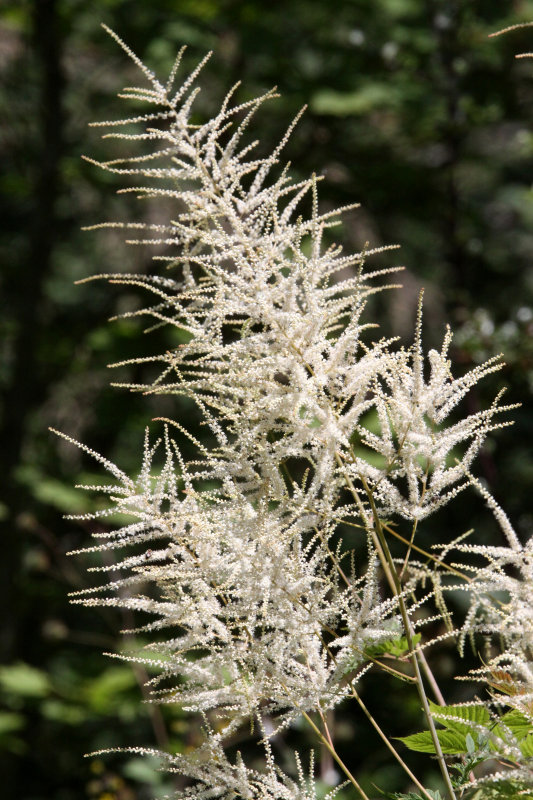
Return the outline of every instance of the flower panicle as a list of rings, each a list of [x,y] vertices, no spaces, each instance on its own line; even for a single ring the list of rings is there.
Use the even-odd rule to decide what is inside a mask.
[[[468,585],[473,604],[460,636],[479,631],[505,634],[506,649],[501,661],[529,687],[530,649],[526,601],[530,563],[502,509],[471,474],[472,465],[490,431],[508,424],[498,416],[516,406],[502,405],[500,393],[488,409],[461,415],[461,403],[478,382],[503,366],[498,356],[455,378],[449,354],[452,336],[448,328],[441,349],[423,353],[421,295],[412,347],[406,349],[376,333],[377,326],[365,317],[374,294],[396,287],[387,277],[399,267],[366,268],[367,260],[393,248],[387,245],[349,254],[331,240],[331,230],[354,204],[321,213],[316,175],[295,182],[281,157],[304,109],[297,114],[270,154],[257,157],[256,143],[243,141],[258,112],[278,95],[274,89],[243,103],[235,99],[238,83],[229,90],[212,119],[197,122],[198,78],[209,54],[177,85],[185,49],[180,50],[167,80],[160,81],[113,31],[106,29],[141,71],[148,87],[126,87],[118,97],[137,104],[132,116],[97,124],[132,147],[132,157],[91,163],[132,183],[119,189],[144,199],[163,198],[170,211],[161,222],[102,222],[88,227],[125,230],[128,243],[154,246],[155,274],[102,274],[111,283],[143,291],[146,305],[121,316],[148,319],[149,330],[168,325],[179,330],[181,345],[158,355],[130,359],[111,366],[156,366],[158,375],[151,381],[121,384],[134,391],[191,397],[216,443],[208,449],[179,422],[162,417],[163,433],[154,442],[147,429],[139,473],[133,479],[100,455],[61,433],[111,473],[114,483],[81,487],[105,496],[108,504],[78,518],[118,522],[116,529],[95,531],[96,544],[74,551],[91,559],[103,553],[105,564],[89,565],[90,572],[108,575],[102,585],[74,592],[71,602],[127,610],[128,632],[150,643],[115,656],[146,667],[153,675],[147,687],[151,703],[174,703],[205,718],[204,742],[193,754],[160,754],[165,769],[196,781],[186,797],[258,800],[316,800],[316,785],[297,762],[298,781],[287,778],[276,768],[268,739],[299,718],[321,717],[351,695],[364,672],[377,665],[403,676],[379,660],[381,655],[418,661],[429,644],[418,630],[442,621],[445,626],[432,640],[437,643],[456,634],[443,596],[449,587],[436,566],[408,560],[418,524],[470,485],[478,487],[508,538],[509,552],[483,551],[489,562]],[[247,719],[258,729],[264,746],[263,772],[250,769],[239,755],[230,763],[223,744]],[[413,523],[406,559],[386,561],[376,530],[382,525],[395,534],[385,518]],[[500,608],[489,606],[489,592],[507,590],[510,600]],[[386,597],[381,578],[398,567],[398,584]],[[187,462],[170,431],[196,449],[195,459]],[[349,546],[348,526],[362,535],[367,549]],[[520,569],[520,579],[507,574],[509,563]],[[149,107],[145,115],[136,111],[140,101]],[[216,716],[220,729],[208,724]]]

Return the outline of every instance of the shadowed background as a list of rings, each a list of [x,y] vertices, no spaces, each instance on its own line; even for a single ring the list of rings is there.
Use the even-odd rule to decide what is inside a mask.
[[[108,316],[137,306],[135,294],[96,282],[75,286],[74,281],[101,271],[146,269],[150,252],[126,247],[115,233],[82,233],[79,227],[110,219],[139,218],[138,202],[114,194],[118,181],[81,160],[82,153],[108,159],[112,150],[87,123],[124,115],[115,92],[139,79],[133,66],[98,25],[106,22],[157,72],[168,72],[177,49],[187,43],[189,66],[212,48],[216,53],[204,72],[199,112],[209,114],[235,80],[243,80],[243,98],[277,85],[283,97],[264,108],[253,131],[269,150],[302,104],[310,106],[285,152],[297,174],[320,173],[323,208],[359,201],[363,207],[347,215],[338,234],[351,250],[397,242],[402,248],[374,264],[405,264],[402,289],[372,307],[385,333],[395,332],[409,343],[419,289],[426,289],[425,343],[439,344],[446,319],[454,327],[456,370],[466,369],[497,352],[504,352],[507,367],[472,393],[469,412],[488,405],[501,384],[509,385],[508,401],[525,404],[513,415],[517,423],[491,439],[476,467],[525,539],[531,534],[533,519],[527,503],[533,472],[531,394],[533,387],[533,127],[533,62],[514,60],[514,54],[532,49],[533,31],[520,31],[498,39],[487,38],[491,31],[533,17],[533,2],[511,1],[504,16],[501,0],[467,3],[451,0],[336,0],[333,14],[325,0],[241,0],[152,0],[151,4],[122,0],[5,0],[0,11],[1,205],[1,440],[0,721],[1,795],[8,800],[138,800],[161,796],[171,788],[165,778],[135,757],[82,759],[85,752],[109,746],[159,743],[178,750],[193,745],[199,734],[175,708],[162,715],[140,704],[142,676],[100,654],[120,648],[119,630],[132,622],[116,613],[69,607],[66,594],[89,583],[81,562],[64,554],[87,543],[91,526],[62,517],[94,508],[92,500],[73,490],[74,482],[95,482],[96,465],[47,432],[51,425],[77,438],[131,472],[138,468],[144,426],[157,414],[185,417],[198,435],[198,414],[184,401],[148,399],[109,387],[108,363],[165,349],[165,331],[142,338],[142,326],[133,322],[106,323]],[[341,751],[366,788],[400,789],[404,781],[357,715],[339,713],[335,725]],[[481,542],[501,542],[480,501],[469,495],[427,524],[428,541],[442,541],[475,526]],[[417,696],[391,683],[387,709],[383,708],[383,684],[369,677],[365,700],[379,718],[394,720],[393,736],[420,728]],[[462,697],[453,680],[453,651],[443,648],[436,661],[450,700]],[[312,743],[305,733],[296,731],[293,740],[305,753]],[[141,211],[157,221],[166,211],[157,204]],[[134,380],[141,374],[132,368],[119,378]],[[327,778],[327,758],[319,768]],[[420,775],[432,765],[424,759]]]

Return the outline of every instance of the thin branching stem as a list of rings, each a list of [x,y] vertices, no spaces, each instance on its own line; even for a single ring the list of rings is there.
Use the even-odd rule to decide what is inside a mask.
[[[330,736],[323,734],[307,712],[302,711],[302,715],[331,755],[352,784],[356,789],[363,800],[370,800],[368,796],[346,765],[337,752],[335,748],[328,738]]]
[[[403,622],[406,636],[409,645],[411,662],[415,673],[417,688],[432,739],[439,765],[450,800],[456,800],[456,797],[446,762],[431,713],[419,665],[418,654],[415,648],[412,625],[409,617],[397,571],[385,537],[372,493],[364,477],[362,477],[361,481],[372,509],[375,528],[391,575]]]
[[[417,787],[428,800],[434,800],[417,778],[394,747],[388,737],[381,728],[353,686],[352,685],[351,690],[352,696],[356,701],[369,721],[376,731],[388,749]]]

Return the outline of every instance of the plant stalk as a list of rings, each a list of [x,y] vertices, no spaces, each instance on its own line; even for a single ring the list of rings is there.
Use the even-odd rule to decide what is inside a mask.
[[[357,790],[363,800],[371,800],[362,788],[348,768],[337,753],[334,747],[306,712],[302,711],[302,715],[306,720],[317,735],[322,743],[326,748],[353,785]]]
[[[394,590],[397,597],[400,610],[410,651],[410,659],[414,670],[418,692],[427,721],[441,772],[450,800],[457,800],[437,733],[434,721],[432,717],[420,669],[418,656],[415,650],[412,628],[403,596],[398,574],[385,536],[382,527],[372,493],[365,479],[360,477],[371,507],[374,521],[374,527],[380,542],[388,567],[388,573],[392,578]]]

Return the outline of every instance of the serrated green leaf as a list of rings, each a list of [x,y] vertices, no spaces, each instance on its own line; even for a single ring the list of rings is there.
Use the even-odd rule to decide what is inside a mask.
[[[411,793],[407,793],[409,794],[399,793],[388,794],[384,796],[389,800],[422,800],[421,795],[409,792]]]
[[[520,741],[533,733],[533,723],[526,716],[515,709],[513,709],[502,716],[501,721],[506,727],[510,729],[514,736]]]
[[[435,720],[447,728],[456,731],[472,732],[474,725],[487,726],[491,724],[490,715],[486,707],[477,705],[459,706],[440,706],[430,701],[430,708]],[[461,719],[466,722],[472,724],[462,724]]]
[[[522,753],[526,758],[533,758],[533,734],[530,734],[524,739],[520,742],[519,746]]]
[[[402,636],[396,638],[383,641],[375,645],[371,645],[365,648],[364,652],[365,658],[376,658],[385,655],[390,655],[396,657],[401,657],[409,653],[410,649],[407,637]],[[413,641],[414,647],[418,644],[421,638],[421,634],[414,634]]]
[[[430,701],[430,707],[436,721],[442,724],[446,730],[438,730],[437,735],[444,754],[463,754],[476,752],[476,737],[473,725],[489,726],[490,722],[490,716],[488,710],[483,706],[439,706]],[[420,752],[435,753],[435,749],[430,731],[425,731],[405,737],[398,737],[409,749]]]
[[[443,753],[448,754],[459,754],[467,752],[466,741],[466,735],[461,732],[453,730],[443,730],[445,731],[438,730],[437,734]]]
[[[430,732],[428,731],[424,731],[404,737],[397,737],[404,745],[410,749],[418,752],[435,753],[435,749]]]
[[[466,735],[460,732],[451,730],[438,730],[437,734],[443,753],[448,754],[459,754],[467,752],[466,741]],[[415,751],[435,754],[435,748],[431,734],[428,730],[405,737],[396,737],[401,741],[410,749]]]

